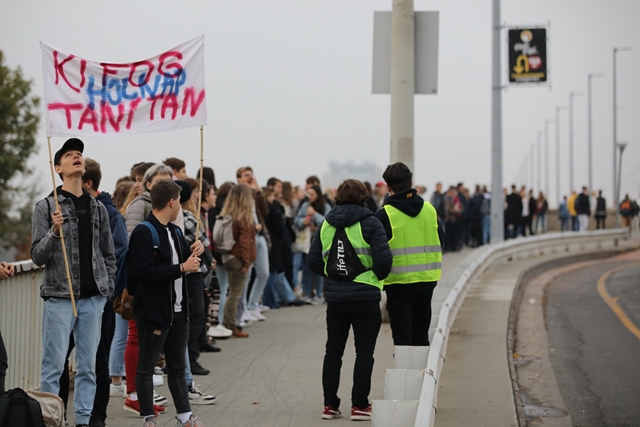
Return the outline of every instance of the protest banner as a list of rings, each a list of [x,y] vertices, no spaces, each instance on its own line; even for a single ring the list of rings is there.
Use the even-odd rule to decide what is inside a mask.
[[[44,98],[47,136],[90,136],[134,134],[172,130],[183,127],[207,125],[204,72],[204,35],[150,58],[128,63],[116,63],[92,61],[61,51],[41,42],[41,48],[44,78]]]
[[[125,63],[93,61],[59,50],[41,42],[41,50],[44,80],[44,100],[49,157],[56,210],[59,209],[52,157],[51,136],[102,136],[125,135],[167,131],[185,127],[200,126],[201,157],[200,162],[200,187],[202,187],[202,170],[204,158],[204,143],[203,126],[207,124],[206,97],[204,74],[204,34],[148,59]],[[64,239],[61,234],[61,243],[74,316],[77,316]],[[201,194],[199,194],[198,213],[201,207]],[[200,221],[197,222],[196,237],[199,231]]]

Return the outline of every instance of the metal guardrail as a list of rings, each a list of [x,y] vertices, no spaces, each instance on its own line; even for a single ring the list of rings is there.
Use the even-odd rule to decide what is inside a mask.
[[[481,274],[494,262],[500,259],[525,255],[542,253],[562,247],[568,251],[570,246],[594,244],[600,246],[603,242],[614,241],[614,245],[618,245],[618,240],[627,238],[630,231],[626,228],[585,232],[575,232],[555,233],[525,238],[509,240],[500,244],[490,246],[489,250],[484,252],[467,268],[449,294],[441,308],[438,318],[438,323],[431,343],[419,402],[414,427],[433,427],[435,423],[435,417],[437,409],[437,386],[445,358],[450,329],[454,322],[457,313],[473,280]]]
[[[39,388],[42,354],[42,323],[43,301],[40,297],[40,286],[42,282],[43,269],[38,267],[30,261],[12,263],[15,268],[14,276],[0,282],[0,329],[7,349],[9,365],[6,381],[6,389],[20,387],[26,390]]]

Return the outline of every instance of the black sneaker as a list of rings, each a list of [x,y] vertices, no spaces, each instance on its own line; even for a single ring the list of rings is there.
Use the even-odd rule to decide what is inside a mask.
[[[191,371],[192,375],[208,375],[211,371],[203,367],[196,361],[190,361],[190,363]]]
[[[199,349],[200,352],[208,353],[209,352],[220,352],[221,350],[220,348],[210,344],[209,342],[200,344]]]
[[[91,418],[88,426],[91,427],[106,427],[106,423],[103,421],[99,419],[95,418]]]

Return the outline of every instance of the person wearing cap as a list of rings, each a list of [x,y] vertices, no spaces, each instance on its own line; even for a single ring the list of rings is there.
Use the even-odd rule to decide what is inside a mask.
[[[388,166],[383,175],[390,194],[383,208],[375,214],[384,227],[393,257],[392,272],[384,279],[384,289],[387,295],[387,306],[394,345],[411,346],[429,346],[428,334],[431,318],[431,301],[434,289],[441,276],[442,250],[441,245],[442,239],[436,211],[432,205],[420,197],[412,186],[412,171],[404,164],[400,162]]]
[[[77,370],[75,379],[74,410],[76,426],[89,426],[96,387],[96,354],[100,338],[103,309],[108,297],[113,290],[116,267],[115,252],[108,213],[104,205],[94,199],[83,187],[82,175],[86,172],[83,155],[84,145],[78,138],[70,138],[55,154],[55,170],[63,181],[63,185],[57,188],[58,210],[53,193],[37,203],[33,213],[31,257],[35,265],[44,266],[43,282],[41,286],[41,296],[44,300],[42,336],[43,344],[43,356],[41,370],[41,391],[58,394],[63,366],[69,345],[71,332],[77,348],[76,358]],[[72,288],[77,311],[77,319],[74,315],[61,243],[64,238]]]

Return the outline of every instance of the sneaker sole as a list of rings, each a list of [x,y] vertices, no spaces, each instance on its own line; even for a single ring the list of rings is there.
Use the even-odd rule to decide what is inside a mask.
[[[371,421],[371,416],[369,415],[354,415],[356,416],[351,416],[351,420],[354,421]]]
[[[124,410],[137,415],[140,416],[140,415],[139,411],[135,410],[135,409],[130,407],[126,405],[124,405],[123,408]]]
[[[322,414],[322,419],[330,420],[343,417],[340,415],[332,415]]]
[[[192,405],[210,405],[215,404],[217,403],[217,399],[212,400],[208,401],[196,400],[191,400],[190,398],[189,403]]]

